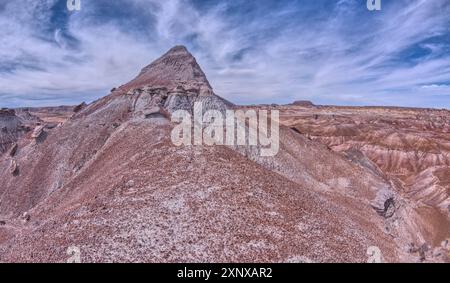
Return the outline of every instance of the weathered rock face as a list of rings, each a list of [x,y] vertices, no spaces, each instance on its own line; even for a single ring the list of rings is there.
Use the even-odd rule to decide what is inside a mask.
[[[4,109],[0,110],[0,156],[6,152],[12,157],[16,154],[18,150],[23,144],[27,144],[30,140],[35,139],[37,134],[39,134],[39,136],[44,133],[44,127],[49,129],[56,127],[56,123],[60,123],[66,120],[72,114],[68,115],[67,113],[72,113],[72,111],[64,110],[59,107],[51,107],[47,108],[21,109]],[[72,106],[66,109],[72,109]],[[64,114],[59,113],[64,111]],[[40,117],[44,119],[43,121]]]
[[[194,89],[186,90],[181,86],[176,87],[175,89],[169,90],[164,87],[145,86],[128,91],[127,95],[129,95],[133,101],[133,107],[132,111],[139,116],[151,109],[158,107],[163,109],[168,113],[172,113],[178,110],[184,110],[191,113],[195,103],[199,102],[203,104],[205,110],[211,109],[223,111],[232,106],[231,104],[212,93],[208,95],[202,95],[199,89]],[[168,118],[170,119],[170,114]]]
[[[0,231],[0,252],[3,261],[61,262],[67,259],[67,248],[76,244],[81,248],[83,262],[125,261],[150,262],[288,262],[303,261],[326,262],[366,262],[368,246],[379,246],[386,261],[412,261],[416,258],[407,251],[407,245],[412,242],[421,244],[425,238],[426,222],[388,180],[367,160],[357,163],[286,127],[280,128],[280,153],[274,158],[259,157],[257,149],[248,147],[202,146],[176,147],[170,140],[173,125],[168,117],[176,110],[192,111],[193,104],[198,101],[204,102],[204,108],[222,110],[232,106],[214,94],[209,83],[192,55],[184,47],[176,47],[143,70],[135,80],[115,90],[109,95],[81,109],[62,125],[52,130],[38,143],[29,143],[20,148],[13,159],[20,165],[20,174],[13,177],[8,169],[10,158],[0,158],[0,217],[10,225]],[[20,216],[27,215],[26,221]]]
[[[208,80],[193,56],[184,46],[176,46],[151,64],[143,69],[139,75],[133,80],[114,92],[121,93],[126,92],[133,100],[133,111],[140,115],[144,112],[155,107],[160,107],[171,113],[178,110],[184,110],[191,112],[195,102],[202,102],[206,110],[211,109],[223,111],[232,106],[232,104],[215,95]]]
[[[26,130],[21,119],[17,116],[15,111],[11,109],[1,109],[0,112],[0,156],[12,148],[17,141],[20,136],[23,135]]]

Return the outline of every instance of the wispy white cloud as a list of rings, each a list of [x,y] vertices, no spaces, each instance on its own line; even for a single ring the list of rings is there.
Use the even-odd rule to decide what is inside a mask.
[[[32,0],[16,1],[10,0],[0,11],[0,73],[0,106],[66,104],[92,100],[106,94],[110,88],[125,83],[137,74],[140,69],[175,44],[186,44],[198,59],[218,94],[236,103],[286,103],[296,99],[308,99],[321,103],[370,105],[375,104],[450,108],[450,89],[446,87],[450,82],[450,2],[446,0],[385,1],[381,12],[369,12],[365,7],[365,1],[358,0],[285,2],[281,1],[232,1],[215,4],[210,2],[174,0],[161,1],[147,0],[93,1],[83,1],[82,11],[70,14],[58,8],[64,0]]]

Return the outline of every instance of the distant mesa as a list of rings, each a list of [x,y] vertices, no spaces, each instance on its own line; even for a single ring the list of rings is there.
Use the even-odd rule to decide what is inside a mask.
[[[300,100],[293,102],[292,105],[304,107],[315,107],[315,106],[311,101],[303,100]]]

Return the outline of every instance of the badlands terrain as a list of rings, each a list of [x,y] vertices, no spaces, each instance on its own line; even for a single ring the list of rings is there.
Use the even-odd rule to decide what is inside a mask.
[[[82,262],[371,262],[375,246],[383,262],[448,262],[450,227],[450,112],[446,110],[387,108],[316,106],[306,101],[282,106],[237,106],[217,96],[197,62],[184,46],[176,46],[144,69],[134,80],[112,90],[110,94],[92,103],[69,107],[14,109],[0,109],[0,262],[66,262],[70,256],[68,249],[77,247]],[[280,111],[280,150],[275,157],[261,157],[261,146],[175,146],[170,139],[174,125],[170,116],[179,109],[192,113],[195,102],[202,102],[205,109],[267,109]]]

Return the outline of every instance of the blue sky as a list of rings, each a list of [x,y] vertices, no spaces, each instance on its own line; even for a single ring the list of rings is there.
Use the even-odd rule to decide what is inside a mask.
[[[214,1],[210,0],[81,0],[81,11],[69,12],[66,7],[66,0],[0,0],[0,107],[8,107],[76,104],[84,101],[89,102],[106,95],[111,88],[125,83],[137,75],[141,69],[174,45],[183,44],[196,56],[217,94],[237,104],[270,103],[289,103],[295,100],[310,100],[318,104],[357,105],[387,105],[450,108],[450,0],[382,0],[382,11],[367,11],[366,0],[257,0]]]

